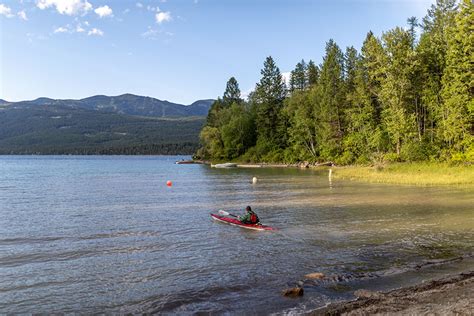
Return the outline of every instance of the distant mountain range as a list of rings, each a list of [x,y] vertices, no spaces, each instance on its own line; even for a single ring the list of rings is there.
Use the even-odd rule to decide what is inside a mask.
[[[213,100],[199,100],[187,106],[158,99],[128,94],[112,97],[100,95],[78,100],[58,100],[46,98],[40,98],[31,101],[11,102],[0,100],[0,154],[191,154],[198,148],[198,135]]]
[[[4,106],[13,107],[29,108],[39,106],[62,106],[77,109],[93,110],[97,111],[138,116],[163,117],[205,116],[214,100],[210,99],[204,100],[199,100],[189,105],[184,105],[161,100],[149,97],[139,96],[131,94],[124,94],[119,96],[111,96],[99,95],[77,100],[40,98],[30,101],[9,102],[4,100],[0,100],[0,105]]]

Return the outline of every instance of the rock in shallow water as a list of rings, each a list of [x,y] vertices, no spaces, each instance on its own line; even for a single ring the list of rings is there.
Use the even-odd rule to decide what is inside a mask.
[[[326,276],[322,273],[309,273],[311,274],[307,274],[306,273],[305,278],[310,279],[322,279]]]
[[[303,296],[304,292],[304,289],[299,287],[293,287],[295,288],[290,288],[285,290],[282,292],[283,296],[290,297],[296,297]]]

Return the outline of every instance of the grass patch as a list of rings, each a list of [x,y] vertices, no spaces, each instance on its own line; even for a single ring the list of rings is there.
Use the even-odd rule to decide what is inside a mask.
[[[372,166],[373,167],[361,166],[337,167],[333,169],[333,178],[356,180],[371,182],[394,184],[421,185],[421,186],[440,185],[474,186],[474,166],[470,165],[454,165],[446,163],[393,163],[395,164]]]

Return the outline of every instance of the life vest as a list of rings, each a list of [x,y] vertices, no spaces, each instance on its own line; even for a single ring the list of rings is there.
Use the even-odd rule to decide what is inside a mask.
[[[259,220],[258,216],[254,213],[252,212],[250,216],[250,221],[252,224],[256,224],[260,221]]]

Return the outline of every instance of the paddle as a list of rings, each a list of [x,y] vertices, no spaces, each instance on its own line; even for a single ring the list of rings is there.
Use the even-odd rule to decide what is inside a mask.
[[[219,210],[218,213],[222,215],[230,216],[238,218],[239,216],[232,214],[223,210]]]

